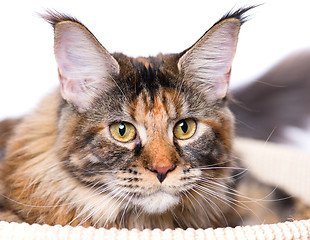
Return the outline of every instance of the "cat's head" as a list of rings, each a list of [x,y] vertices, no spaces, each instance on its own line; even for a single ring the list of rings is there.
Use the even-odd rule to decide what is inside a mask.
[[[231,158],[231,140],[233,133],[233,117],[226,105],[226,101],[232,62],[236,48],[239,30],[244,19],[243,14],[249,9],[244,9],[228,14],[219,21],[196,42],[193,46],[179,54],[160,55],[147,58],[131,58],[121,54],[110,54],[98,41],[85,26],[74,19],[60,14],[51,13],[45,18],[53,24],[55,31],[55,54],[58,66],[62,103],[59,107],[59,135],[57,144],[58,154],[65,167],[76,180],[100,194],[104,194],[120,203],[118,207],[123,210],[136,208],[151,214],[157,214],[172,210],[190,199],[218,198],[214,193],[216,188],[223,188],[230,178],[233,162]]]

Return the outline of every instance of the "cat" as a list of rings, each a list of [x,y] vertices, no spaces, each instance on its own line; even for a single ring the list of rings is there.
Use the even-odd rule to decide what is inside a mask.
[[[59,73],[60,87],[44,99],[33,113],[19,119],[0,122],[1,190],[1,220],[56,225],[85,226],[148,229],[200,228],[234,226],[251,223],[265,223],[310,217],[309,208],[299,200],[290,197],[283,191],[262,183],[246,173],[232,147],[234,135],[234,118],[228,107],[228,90],[232,61],[235,54],[240,27],[246,19],[246,13],[251,7],[229,12],[210,28],[193,46],[178,54],[160,54],[155,57],[132,58],[120,53],[110,54],[81,22],[69,16],[55,12],[49,12],[43,17],[54,26],[55,40],[55,55]]]

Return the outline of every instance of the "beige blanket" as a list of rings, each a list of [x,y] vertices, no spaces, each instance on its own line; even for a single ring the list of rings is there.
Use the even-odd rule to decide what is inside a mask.
[[[56,239],[63,240],[81,240],[79,239],[95,240],[99,239],[104,240],[120,240],[124,239],[129,240],[162,240],[166,239],[187,240],[194,240],[232,239],[236,240],[255,239],[268,239],[272,240],[295,239],[310,239],[310,220],[303,220],[290,222],[267,225],[263,225],[229,228],[207,229],[192,230],[194,229],[180,230],[182,229],[172,230],[168,229],[164,231],[156,230],[151,231],[147,229],[143,231],[122,229],[123,230],[111,229],[100,229],[77,227],[68,227],[41,225],[34,224],[34,225],[0,222],[0,239],[24,239],[31,240],[35,239],[50,240]],[[310,177],[307,176],[310,169],[310,154],[285,146],[246,139],[237,139],[235,146],[236,150],[244,160],[249,170],[267,182],[275,184],[284,188],[293,195],[302,198],[310,204]]]

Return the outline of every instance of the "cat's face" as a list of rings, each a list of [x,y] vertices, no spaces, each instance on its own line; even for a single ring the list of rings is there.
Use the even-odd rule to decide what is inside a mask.
[[[59,111],[59,135],[57,144],[58,154],[65,168],[77,181],[96,192],[115,199],[123,210],[134,208],[152,214],[163,213],[183,204],[190,198],[213,199],[215,189],[223,186],[230,178],[232,162],[230,157],[233,118],[225,103],[232,59],[234,55],[241,20],[237,18],[224,19],[211,28],[198,42],[189,49],[180,54],[162,55],[149,58],[130,58],[122,54],[109,54],[82,24],[56,15],[48,17],[55,27],[55,54],[58,65],[62,96],[64,100]]]
[[[222,169],[232,164],[229,160],[232,117],[224,103],[216,103],[208,101],[206,94],[192,87],[182,85],[178,75],[165,72],[164,63],[160,63],[160,67],[150,65],[146,66],[138,61],[126,58],[118,62],[126,65],[126,78],[120,77],[114,79],[122,91],[117,88],[111,89],[111,94],[104,94],[96,99],[93,107],[85,112],[81,113],[73,113],[77,110],[67,106],[63,110],[61,125],[61,141],[59,145],[63,147],[60,151],[66,167],[80,181],[90,186],[102,186],[99,191],[109,192],[114,197],[127,200],[131,199],[130,203],[140,207],[145,211],[151,213],[161,213],[179,204],[186,193],[196,185],[205,176],[217,178],[228,176],[228,172]],[[175,58],[174,55],[166,58]]]

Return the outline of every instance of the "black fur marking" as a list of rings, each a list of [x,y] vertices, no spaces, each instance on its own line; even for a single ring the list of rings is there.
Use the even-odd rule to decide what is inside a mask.
[[[163,63],[157,60],[155,62],[155,58],[149,58],[150,64],[148,67],[139,62],[138,63],[134,62],[132,62],[133,65],[136,70],[136,74],[135,79],[136,77],[135,88],[134,95],[135,96],[139,95],[142,91],[142,90],[146,90],[150,93],[151,101],[151,105],[154,101],[153,97],[160,88],[169,88],[174,89],[175,87],[172,80],[170,78],[167,74],[162,73],[160,69],[160,68]],[[130,84],[129,80],[128,83]]]
[[[88,166],[91,168],[98,169],[106,168],[104,169],[112,170],[116,168],[122,167],[128,164],[128,161],[125,159],[129,159],[133,158],[131,153],[128,149],[124,148],[110,151],[106,151],[102,153],[93,153],[99,160],[100,158],[100,162],[96,163],[92,163]]]
[[[178,143],[176,139],[173,140],[174,144],[174,145],[180,157],[183,157],[183,151],[179,144]]]
[[[241,22],[241,24],[245,23],[247,21],[248,17],[248,15],[245,15],[245,13],[252,9],[257,7],[261,5],[254,5],[252,6],[245,7],[234,11],[234,10],[229,11],[227,14],[226,14],[218,21],[212,26],[214,26],[220,22],[227,19],[233,19],[231,18],[239,19]]]
[[[149,92],[153,93],[157,91],[159,87],[159,86],[156,72],[157,71],[150,67],[146,68],[147,67],[143,66],[139,68],[138,69],[139,75],[139,79],[142,81],[145,86],[149,91]]]
[[[89,131],[84,138],[85,146],[91,144],[91,143],[94,139],[96,137],[97,133],[92,131]]]
[[[75,18],[67,14],[61,13],[55,10],[47,10],[45,14],[39,14],[40,18],[41,17],[49,23],[50,23],[54,28],[56,24],[61,22],[68,21],[74,22],[80,24],[84,26],[82,23]]]
[[[288,193],[287,193],[282,189],[278,188],[274,190],[273,195],[274,199],[277,200],[278,200],[276,205],[280,208],[278,209],[291,209],[295,204],[295,199],[291,197]]]
[[[184,153],[186,158],[192,163],[198,164],[201,166],[215,166],[219,164],[219,159],[223,156],[221,156],[218,144],[216,141],[212,141],[205,136],[201,136],[198,140],[191,144],[187,145],[184,149],[185,149]]]
[[[189,48],[182,52],[181,55],[185,54],[188,50],[192,48],[195,44],[201,40],[210,29],[221,22],[221,21],[229,19],[236,19],[240,20],[241,24],[245,23],[247,21],[248,15],[245,15],[245,13],[252,9],[257,7],[261,5],[254,5],[252,6],[241,8],[237,10],[232,10],[227,13],[219,20],[206,32],[202,36],[198,41]]]
[[[135,144],[134,153],[135,157],[139,156],[140,155],[143,148],[141,141],[142,140],[138,141],[136,145]]]
[[[277,213],[282,219],[282,221],[286,221],[287,220],[294,215],[294,211],[296,203],[296,199],[289,195],[283,190],[279,188],[275,188],[277,189],[272,189],[273,193],[272,196],[275,201],[274,200],[273,204],[274,211],[275,209]]]

